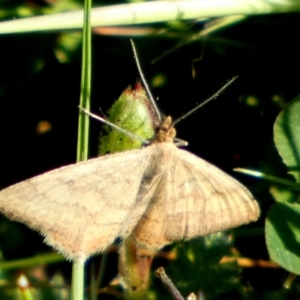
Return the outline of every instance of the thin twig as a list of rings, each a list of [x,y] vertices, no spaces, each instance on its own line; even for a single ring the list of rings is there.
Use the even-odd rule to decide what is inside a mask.
[[[159,267],[155,272],[155,273],[161,280],[167,288],[171,293],[174,299],[177,300],[185,300],[180,293],[174,284],[171,280],[167,275],[165,272],[163,267]]]

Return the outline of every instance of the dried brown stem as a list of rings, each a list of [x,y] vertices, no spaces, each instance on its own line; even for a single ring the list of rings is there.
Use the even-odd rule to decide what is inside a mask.
[[[167,275],[165,272],[163,267],[159,267],[155,272],[155,273],[161,280],[170,292],[175,300],[185,300],[180,293],[174,284],[171,280]]]

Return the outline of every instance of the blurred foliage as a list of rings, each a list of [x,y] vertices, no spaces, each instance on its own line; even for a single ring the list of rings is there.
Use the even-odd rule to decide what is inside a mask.
[[[83,1],[77,0],[59,0],[61,1],[53,0],[31,0],[27,1],[19,0],[9,1],[5,0],[1,0],[0,17],[3,20],[15,18],[20,18],[33,16],[37,15],[50,14],[73,10],[83,8]]]
[[[176,259],[166,266],[166,270],[169,276],[180,291],[183,296],[186,297],[193,292],[197,295],[201,294],[207,299],[224,299],[229,293],[239,294],[239,289],[243,289],[239,278],[241,269],[235,261],[220,263],[221,259],[225,256],[232,255],[231,249],[233,240],[231,236],[226,233],[211,234],[206,237],[178,244],[174,249]],[[156,299],[173,299],[167,291],[161,291],[162,287],[159,291],[155,291]],[[157,279],[155,284],[158,285]]]
[[[286,146],[291,140],[284,137],[279,147],[279,155],[273,141],[273,125],[281,109],[299,94],[299,80],[295,71],[300,69],[300,58],[295,30],[300,24],[299,14],[291,14],[249,17],[244,22],[222,30],[204,39],[193,39],[208,23],[192,21],[179,25],[155,24],[156,35],[136,37],[136,43],[148,82],[154,82],[156,78],[163,78],[153,91],[162,110],[173,116],[179,116],[213,93],[230,78],[239,74],[239,79],[216,100],[177,126],[178,136],[190,142],[188,150],[206,159],[240,180],[252,191],[260,203],[263,215],[259,221],[242,229],[233,230],[233,235],[219,234],[170,247],[158,254],[153,263],[153,270],[164,265],[167,273],[185,297],[193,291],[202,299],[300,299],[300,279],[291,275],[289,271],[299,273],[298,261],[288,261],[289,265],[285,263],[291,253],[298,260],[298,191],[271,184],[272,196],[276,192],[281,201],[272,207],[267,220],[271,236],[268,245],[271,257],[287,269],[266,267],[255,265],[256,259],[269,260],[262,229],[267,212],[274,201],[269,191],[270,183],[232,173],[234,167],[256,168],[266,173],[284,177],[289,172],[298,173],[298,165],[288,163],[281,147]],[[2,188],[41,173],[75,161],[81,58],[81,32],[72,31],[0,36],[0,114],[0,187]],[[58,259],[49,261],[43,260],[34,267],[29,264],[18,263],[18,259],[25,257],[30,262],[50,251],[39,235],[18,223],[10,222],[0,215],[0,247],[3,254],[0,264],[0,299],[22,299],[17,282],[20,274],[26,274],[35,299],[69,299],[71,264]],[[93,38],[93,76],[92,95],[94,112],[100,107],[105,112],[129,84],[134,85],[138,77],[128,37],[95,34]],[[0,19],[8,19],[82,8],[82,1],[7,1],[1,0]],[[98,287],[93,299],[116,299],[122,295],[118,285],[108,286],[117,274],[117,250],[113,246],[108,254],[102,288]],[[87,264],[87,295],[91,281],[98,278],[102,263],[101,256],[94,256]],[[159,280],[153,276],[148,299],[168,299],[170,295]],[[244,267],[235,262],[219,263],[223,256],[246,257],[253,261],[253,266]],[[92,123],[92,156],[97,155],[97,138],[101,124]],[[176,47],[186,35],[191,42],[182,47]],[[47,123],[47,131],[39,130],[40,121]],[[13,267],[1,268],[1,263],[15,262]],[[112,1],[95,1],[93,5],[106,5]],[[150,67],[150,62],[162,56],[154,65]],[[297,108],[291,110],[298,116]],[[159,32],[169,33],[161,37]],[[285,204],[286,198],[293,204]],[[297,144],[297,130],[294,139]]]

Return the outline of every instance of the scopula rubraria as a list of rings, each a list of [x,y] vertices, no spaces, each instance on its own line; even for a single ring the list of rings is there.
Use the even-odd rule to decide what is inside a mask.
[[[55,248],[70,259],[84,259],[97,252],[101,252],[118,237],[126,238],[134,231],[134,240],[139,247],[151,250],[157,250],[168,244],[181,240],[185,240],[234,227],[256,220],[259,215],[259,206],[248,190],[240,183],[211,164],[184,150],[177,148],[173,142],[175,130],[172,126],[171,118],[167,117],[160,127],[151,145],[142,149],[123,152],[105,156],[60,168],[9,187],[0,192],[0,209],[2,213],[13,220],[19,221],[40,232],[45,238],[45,242]]]

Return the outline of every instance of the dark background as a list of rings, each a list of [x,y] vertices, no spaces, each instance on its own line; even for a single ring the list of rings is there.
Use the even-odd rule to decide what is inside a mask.
[[[233,167],[241,167],[265,171],[272,171],[273,175],[284,176],[286,171],[273,145],[273,124],[282,107],[298,95],[300,90],[299,81],[300,60],[298,43],[299,13],[256,16],[219,31],[201,40],[197,40],[177,49],[175,47],[182,39],[183,33],[165,24],[154,24],[152,28],[165,28],[174,34],[174,39],[158,35],[141,37],[129,36],[109,36],[93,35],[93,50],[92,111],[99,114],[99,106],[105,113],[126,87],[135,84],[139,77],[128,38],[134,38],[145,74],[150,85],[155,76],[161,75],[165,80],[161,86],[152,88],[153,95],[157,98],[159,107],[164,114],[178,117],[214,93],[231,78],[238,75],[238,79],[216,99],[177,125],[178,137],[189,142],[188,150],[209,161],[244,183],[253,193],[261,205],[262,215],[259,222],[248,227],[262,230],[255,237],[237,238],[236,245],[243,255],[258,259],[268,259],[263,233],[264,218],[268,208],[273,202],[268,193],[269,183],[232,172]],[[66,51],[69,61],[65,63],[60,63],[55,54],[55,49],[62,45],[60,32],[0,35],[0,189],[55,168],[75,162],[76,152],[77,126],[81,68],[81,45]],[[22,225],[9,222],[1,216],[0,235],[1,249],[6,260],[10,260],[50,251],[39,235]],[[255,297],[269,299],[264,294],[282,290],[283,281],[289,275],[286,270],[251,269],[244,270],[245,282],[250,282],[259,292]],[[100,124],[91,120],[91,157],[96,156]],[[42,120],[48,121],[53,128],[44,134],[37,134],[37,124]],[[208,23],[196,23],[186,31],[186,37],[196,34]],[[156,63],[150,64],[155,59],[171,49],[175,50]],[[47,5],[43,2],[29,2],[36,5],[34,9],[41,9]],[[6,231],[11,225],[14,235]],[[116,272],[116,265],[110,268],[111,273]],[[196,75],[192,76],[192,67],[196,68]],[[50,266],[49,270],[61,268]],[[70,271],[64,271],[67,277]],[[200,57],[201,61],[193,62]]]

